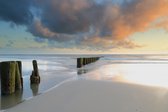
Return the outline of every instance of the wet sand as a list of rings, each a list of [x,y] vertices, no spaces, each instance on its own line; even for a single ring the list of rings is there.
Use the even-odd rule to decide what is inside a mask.
[[[70,81],[63,84],[58,87],[55,88],[48,92],[35,97],[5,111],[8,112],[113,112],[167,112],[168,110],[168,90],[167,88],[163,88],[146,86],[142,86],[124,83],[105,81],[82,80],[79,80],[75,81]]]

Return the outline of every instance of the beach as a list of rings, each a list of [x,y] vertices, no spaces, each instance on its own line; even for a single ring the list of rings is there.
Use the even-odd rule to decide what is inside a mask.
[[[16,106],[5,111],[6,112],[112,112],[110,111],[119,112],[167,112],[168,108],[167,106],[168,104],[168,89],[163,88],[151,87],[137,85],[115,82],[104,81],[84,80],[80,80],[76,81],[70,81],[63,84],[58,87],[57,87],[46,93],[35,97]]]
[[[0,112],[168,112],[168,0],[14,0],[14,2],[7,0],[0,0],[0,91]]]
[[[168,112],[168,0],[14,0],[14,2],[7,0],[0,0],[0,91],[0,112]]]
[[[23,91],[7,96],[1,96],[1,111],[12,112],[55,112],[81,112],[85,111],[92,112],[103,112],[101,111],[109,112],[113,111],[118,112],[167,112],[168,96],[168,78],[167,76],[168,72],[167,68],[168,64],[168,56],[162,55],[120,55],[109,55],[102,57],[98,61],[82,67],[83,68],[76,68],[76,58],[81,56],[62,55],[64,56],[56,55],[25,55],[21,56],[15,55],[17,56],[0,57],[0,61],[9,60],[21,60],[23,63],[23,71],[24,87]],[[38,85],[30,85],[29,77],[32,70],[32,59],[37,59],[39,66],[39,71],[41,78],[41,83]]]

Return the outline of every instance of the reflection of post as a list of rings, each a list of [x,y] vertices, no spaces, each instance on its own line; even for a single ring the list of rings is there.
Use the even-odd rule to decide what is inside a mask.
[[[32,74],[30,78],[31,82],[31,84],[36,83],[34,84],[39,84],[40,82],[40,78],[38,68],[37,61],[35,60],[33,60],[33,69]]]
[[[39,84],[31,84],[30,87],[32,91],[33,96],[39,95],[38,94]]]
[[[88,72],[87,71],[86,69],[78,69],[77,74],[79,75],[81,75]]]
[[[1,108],[2,110],[5,109],[12,107],[16,105],[21,102],[22,102],[23,99],[22,98],[23,90],[21,89],[22,90],[18,90],[13,94],[5,96],[7,95],[3,96],[1,96]]]

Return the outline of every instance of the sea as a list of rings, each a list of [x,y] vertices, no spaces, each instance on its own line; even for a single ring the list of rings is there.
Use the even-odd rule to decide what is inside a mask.
[[[111,54],[91,55],[85,54],[81,55],[73,54],[0,54],[0,62],[5,61],[22,61],[22,65],[23,85],[23,91],[18,91],[14,94],[6,96],[1,95],[0,98],[1,102],[0,111],[10,108],[19,104],[36,96],[44,93],[49,91],[58,86],[68,81],[79,80],[92,80],[111,81],[115,81],[123,83],[137,84],[147,86],[154,86],[164,88],[168,88],[168,54]],[[41,80],[40,84],[36,85],[30,85],[30,76],[32,72],[33,68],[32,61],[37,60]],[[99,61],[86,65],[81,68],[77,68],[77,57],[100,57]]]

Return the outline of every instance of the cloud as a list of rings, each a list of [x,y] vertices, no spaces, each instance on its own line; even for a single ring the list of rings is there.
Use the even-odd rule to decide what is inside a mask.
[[[168,17],[168,1],[166,0],[132,0],[131,2],[125,3],[125,4],[121,9],[121,13],[118,19],[117,17],[117,20],[121,22],[118,23],[117,21],[118,26],[123,26],[120,28],[113,28],[116,29],[116,34],[118,34],[120,38],[126,37],[136,32],[140,32],[145,31],[149,29],[154,28],[152,25],[155,24],[156,21],[165,17]],[[119,31],[123,31],[122,35],[119,34]],[[114,26],[117,27],[117,25]]]
[[[62,33],[71,34],[75,34],[81,32],[88,32],[91,25],[93,24],[94,28],[97,22],[101,21],[98,18],[103,19],[99,16],[102,16],[105,6],[103,5],[98,5],[92,0],[51,0],[48,1],[44,0],[45,5],[43,4],[39,4],[39,1],[38,3],[39,7],[42,7],[41,22],[42,22],[44,26],[48,27],[52,32]],[[95,19],[96,17],[96,21]]]
[[[11,2],[6,2],[6,0],[1,0],[0,4],[4,7],[0,9],[0,18],[7,21],[11,21],[17,24],[25,24],[30,32],[35,36],[43,39],[47,39],[50,41],[55,41],[59,44],[53,46],[64,47],[73,47],[89,49],[101,49],[124,48],[130,48],[141,47],[128,39],[135,33],[138,32],[143,32],[153,28],[162,28],[167,29],[166,23],[168,22],[168,0],[119,0],[117,3],[116,0],[34,0],[30,1],[24,0],[16,0],[12,5]],[[7,9],[3,12],[2,9]],[[41,39],[36,40],[41,42]],[[53,43],[49,43],[50,45]]]
[[[0,0],[0,19],[8,22],[12,22],[20,25],[28,24],[32,21],[33,17],[33,16],[30,10],[30,6],[31,2],[28,0],[14,0],[10,1],[6,0]]]

